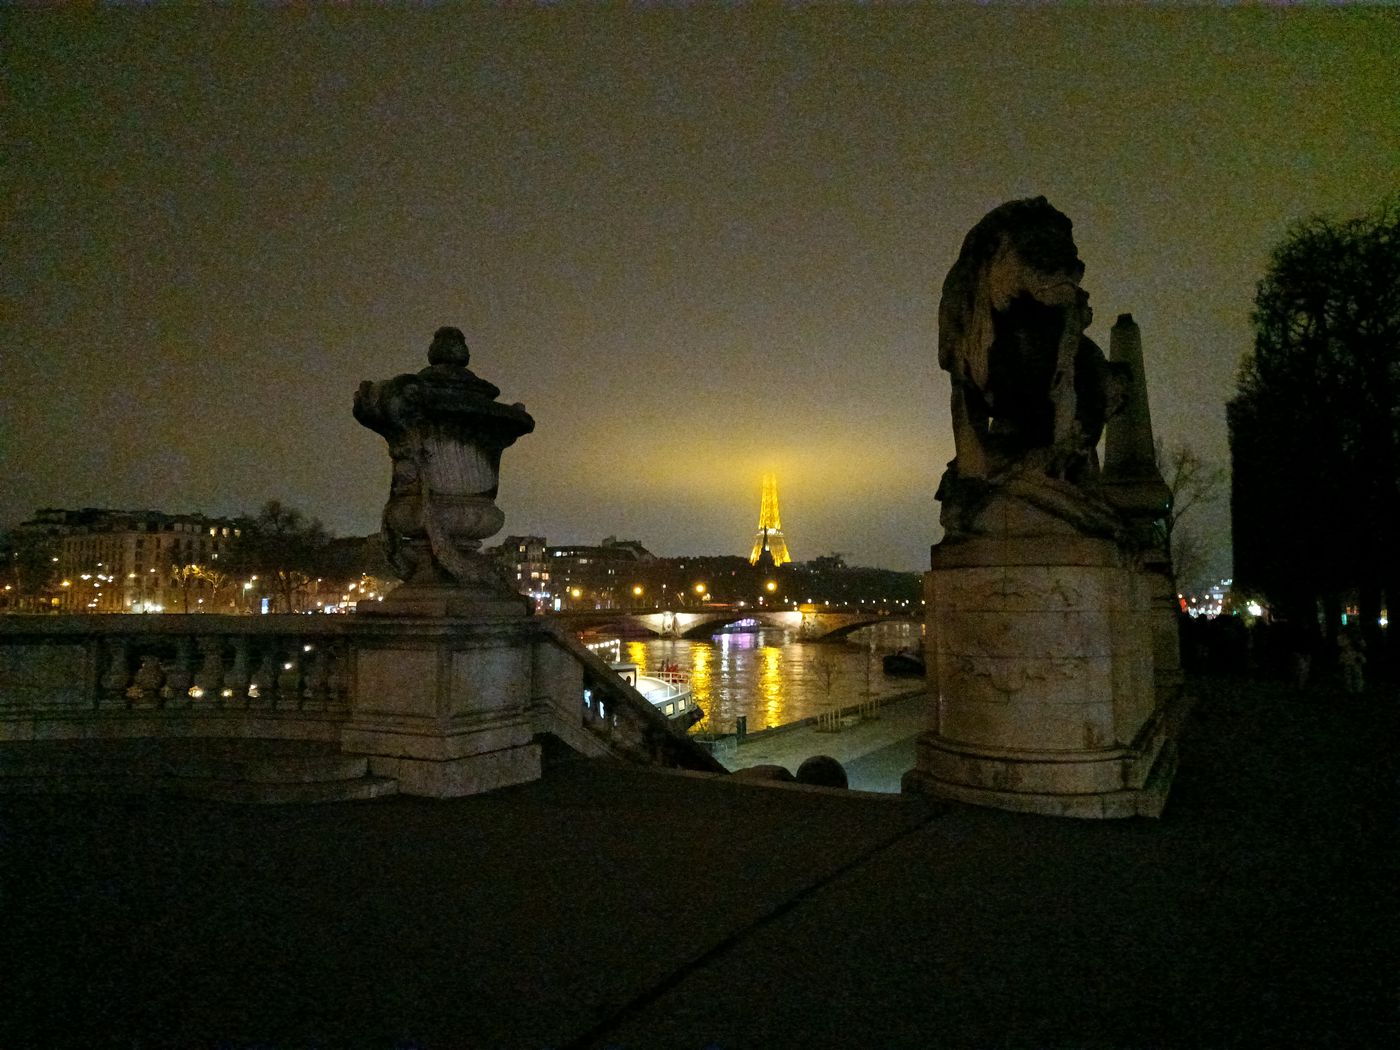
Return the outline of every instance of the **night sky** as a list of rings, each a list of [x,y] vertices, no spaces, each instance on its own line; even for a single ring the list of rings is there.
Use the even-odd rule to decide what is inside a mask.
[[[785,533],[799,561],[838,549],[853,563],[922,569],[938,532],[934,489],[952,450],[947,377],[936,366],[937,292],[968,228],[1000,201],[1042,193],[1073,219],[1100,346],[1119,311],[1140,322],[1157,434],[1226,462],[1224,406],[1244,351],[1253,286],[1287,224],[1311,213],[1360,214],[1400,184],[1400,12],[1377,10],[957,10],[384,13],[369,15],[6,12],[0,16],[0,338],[0,522],[18,521],[42,506],[105,506],[232,514],[280,497],[345,534],[375,531],[390,472],[385,444],[350,416],[356,384],[420,368],[434,328],[450,323],[466,331],[476,371],[534,414],[538,429],[505,454],[500,497],[508,533],[541,533],[554,543],[635,537],[657,553],[748,553],[757,521],[761,473],[777,472]]]

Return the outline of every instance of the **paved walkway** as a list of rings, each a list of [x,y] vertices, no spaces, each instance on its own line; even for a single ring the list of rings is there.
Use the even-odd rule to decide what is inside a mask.
[[[243,807],[178,800],[0,799],[0,1048],[26,1048],[492,1050],[1013,1047],[1360,1047],[1400,1045],[1395,992],[1400,953],[1395,792],[1400,694],[1293,693],[1272,686],[1207,682],[1184,741],[1177,784],[1161,820],[1076,821],[931,804],[927,800],[745,784],[731,778],[649,771],[602,762],[575,762],[537,783],[450,803],[402,798],[321,806]]]
[[[810,724],[752,734],[732,752],[721,757],[731,771],[766,764],[780,765],[795,773],[804,760],[815,755],[827,755],[840,761],[845,769],[851,789],[880,792],[900,792],[900,777],[914,764],[914,738],[923,731],[927,713],[928,695],[923,692],[881,704],[875,717],[848,724],[836,731],[823,731]]]

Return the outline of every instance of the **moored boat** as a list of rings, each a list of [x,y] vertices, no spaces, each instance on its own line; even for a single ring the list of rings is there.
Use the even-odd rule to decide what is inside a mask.
[[[689,673],[675,669],[668,669],[642,674],[636,663],[618,662],[610,665],[619,675],[645,697],[661,713],[680,729],[686,729],[703,718],[703,711],[695,704],[692,693]]]

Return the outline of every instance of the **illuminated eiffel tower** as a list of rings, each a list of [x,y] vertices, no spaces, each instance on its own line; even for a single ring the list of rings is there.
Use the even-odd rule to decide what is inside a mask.
[[[792,561],[781,528],[775,475],[767,474],[762,478],[762,491],[759,526],[750,558],[750,564],[758,564],[766,555],[776,567]]]

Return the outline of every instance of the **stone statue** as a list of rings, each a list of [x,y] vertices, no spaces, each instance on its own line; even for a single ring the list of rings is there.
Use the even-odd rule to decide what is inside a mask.
[[[1112,328],[1109,360],[1085,334],[1091,315],[1069,219],[1040,197],[1005,203],[976,223],[943,285],[939,314],[939,362],[951,375],[956,454],[939,487],[945,536],[932,548],[925,583],[925,661],[929,676],[927,729],[917,737],[915,765],[904,776],[904,789],[1013,810],[1092,818],[1160,815],[1176,764],[1176,735],[1190,701],[1183,699],[1172,578],[1151,526],[1168,508],[1170,496],[1156,469],[1138,328],[1125,313]],[[1102,471],[1096,449],[1101,434],[1107,441]]]
[[[943,524],[949,535],[978,532],[977,516],[993,491],[1006,491],[1086,531],[1111,534],[1116,524],[1112,509],[1095,494],[1099,466],[1095,449],[1107,419],[1120,408],[1124,392],[1125,370],[1108,363],[1100,349],[1083,333],[1092,319],[1087,293],[1079,286],[1084,270],[1072,237],[1070,220],[1041,197],[1008,202],[991,211],[967,234],[957,260],[944,281],[939,310],[939,364],[951,374],[955,457],[941,481],[938,498],[943,501]]]
[[[387,439],[392,462],[391,490],[381,520],[387,559],[406,584],[391,594],[397,605],[436,589],[466,590],[482,597],[507,598],[515,593],[478,552],[483,539],[499,531],[505,518],[495,503],[502,450],[535,427],[533,419],[522,406],[497,403],[498,388],[468,370],[469,350],[461,330],[446,326],[436,332],[428,352],[429,366],[414,374],[404,374],[382,382],[362,382],[354,397],[354,418]]]

